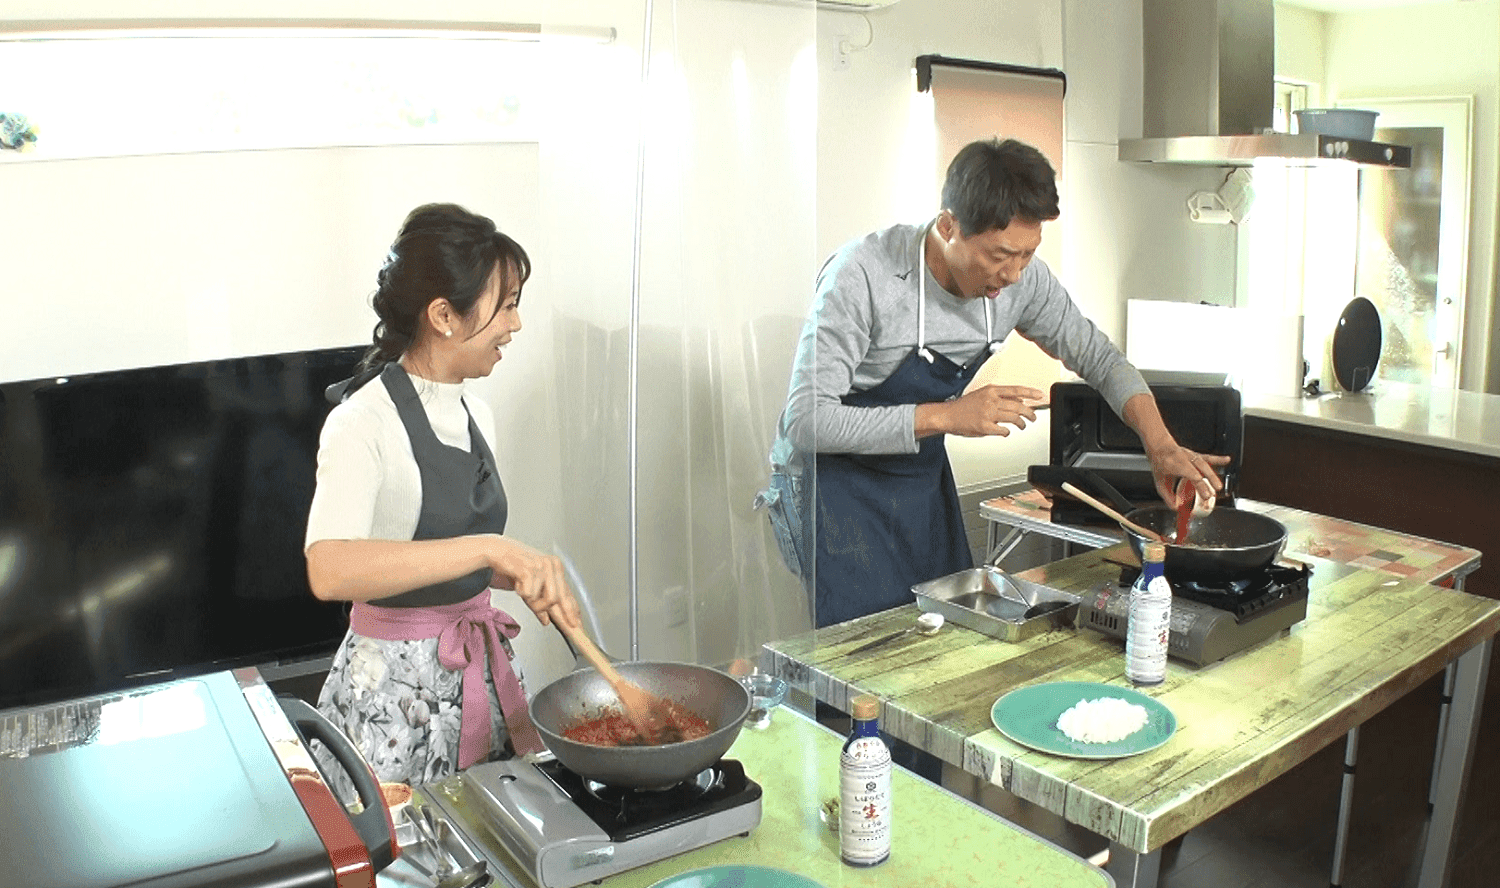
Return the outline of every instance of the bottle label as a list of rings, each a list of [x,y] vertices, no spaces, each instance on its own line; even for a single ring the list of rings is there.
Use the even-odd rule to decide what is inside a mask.
[[[891,844],[891,755],[883,741],[876,737],[856,738],[847,744],[841,757],[840,818],[840,853],[845,862],[855,865],[873,865],[881,862],[889,856]]]
[[[1132,589],[1126,643],[1126,675],[1129,680],[1143,684],[1154,684],[1164,680],[1170,635],[1171,617],[1171,588],[1163,576],[1155,576],[1145,586]]]

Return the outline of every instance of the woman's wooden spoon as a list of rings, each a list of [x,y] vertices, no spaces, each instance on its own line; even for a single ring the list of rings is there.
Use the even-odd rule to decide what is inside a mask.
[[[1062,489],[1067,493],[1090,505],[1127,528],[1151,540],[1159,542],[1167,542],[1163,535],[1133,522],[1106,504],[1079,489],[1069,482],[1063,482]]]
[[[588,661],[609,683],[619,699],[626,717],[646,741],[653,743],[671,742],[675,738],[671,737],[670,716],[671,704],[664,699],[648,692],[621,676],[581,626],[570,626],[562,619],[555,608],[551,613],[552,620]]]

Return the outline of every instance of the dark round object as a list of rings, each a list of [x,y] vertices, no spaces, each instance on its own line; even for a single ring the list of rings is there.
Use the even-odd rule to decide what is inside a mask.
[[[1287,536],[1287,530],[1279,521],[1261,514],[1220,506],[1207,515],[1194,516],[1190,521],[1187,546],[1165,543],[1164,573],[1168,580],[1209,584],[1220,583],[1252,576],[1270,566],[1280,552]],[[1126,515],[1130,521],[1167,536],[1175,535],[1177,511],[1162,505],[1133,510]],[[1142,558],[1146,538],[1125,527],[1130,546],[1138,558]]]
[[[693,664],[662,662],[616,663],[616,669],[623,678],[650,693],[681,705],[706,720],[712,730],[705,738],[653,746],[604,747],[576,742],[563,736],[566,729],[610,709],[620,711],[619,700],[609,682],[594,669],[581,669],[553,682],[537,693],[528,705],[531,716],[545,744],[561,764],[581,776],[612,787],[650,789],[673,786],[699,773],[720,759],[736,739],[752,704],[748,690],[736,679],[718,670]]]
[[[1335,379],[1344,390],[1354,392],[1363,390],[1373,378],[1382,347],[1382,334],[1380,316],[1374,304],[1366,297],[1356,297],[1347,304],[1338,321],[1332,339],[1332,360]]]

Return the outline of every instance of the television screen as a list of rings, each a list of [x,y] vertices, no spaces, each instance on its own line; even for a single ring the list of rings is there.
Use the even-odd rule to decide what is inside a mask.
[[[302,549],[307,512],[313,494],[318,436],[329,409],[323,389],[353,372],[363,348],[349,347],[0,384],[0,708],[64,699],[219,669],[328,656],[348,626],[345,605],[317,601],[310,592]]]

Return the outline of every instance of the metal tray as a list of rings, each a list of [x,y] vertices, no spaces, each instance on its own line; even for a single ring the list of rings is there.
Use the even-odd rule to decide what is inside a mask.
[[[920,610],[942,614],[945,619],[995,638],[1008,641],[1018,641],[1055,628],[1075,625],[1081,596],[1014,577],[996,568],[987,566],[962,571],[911,587]]]

